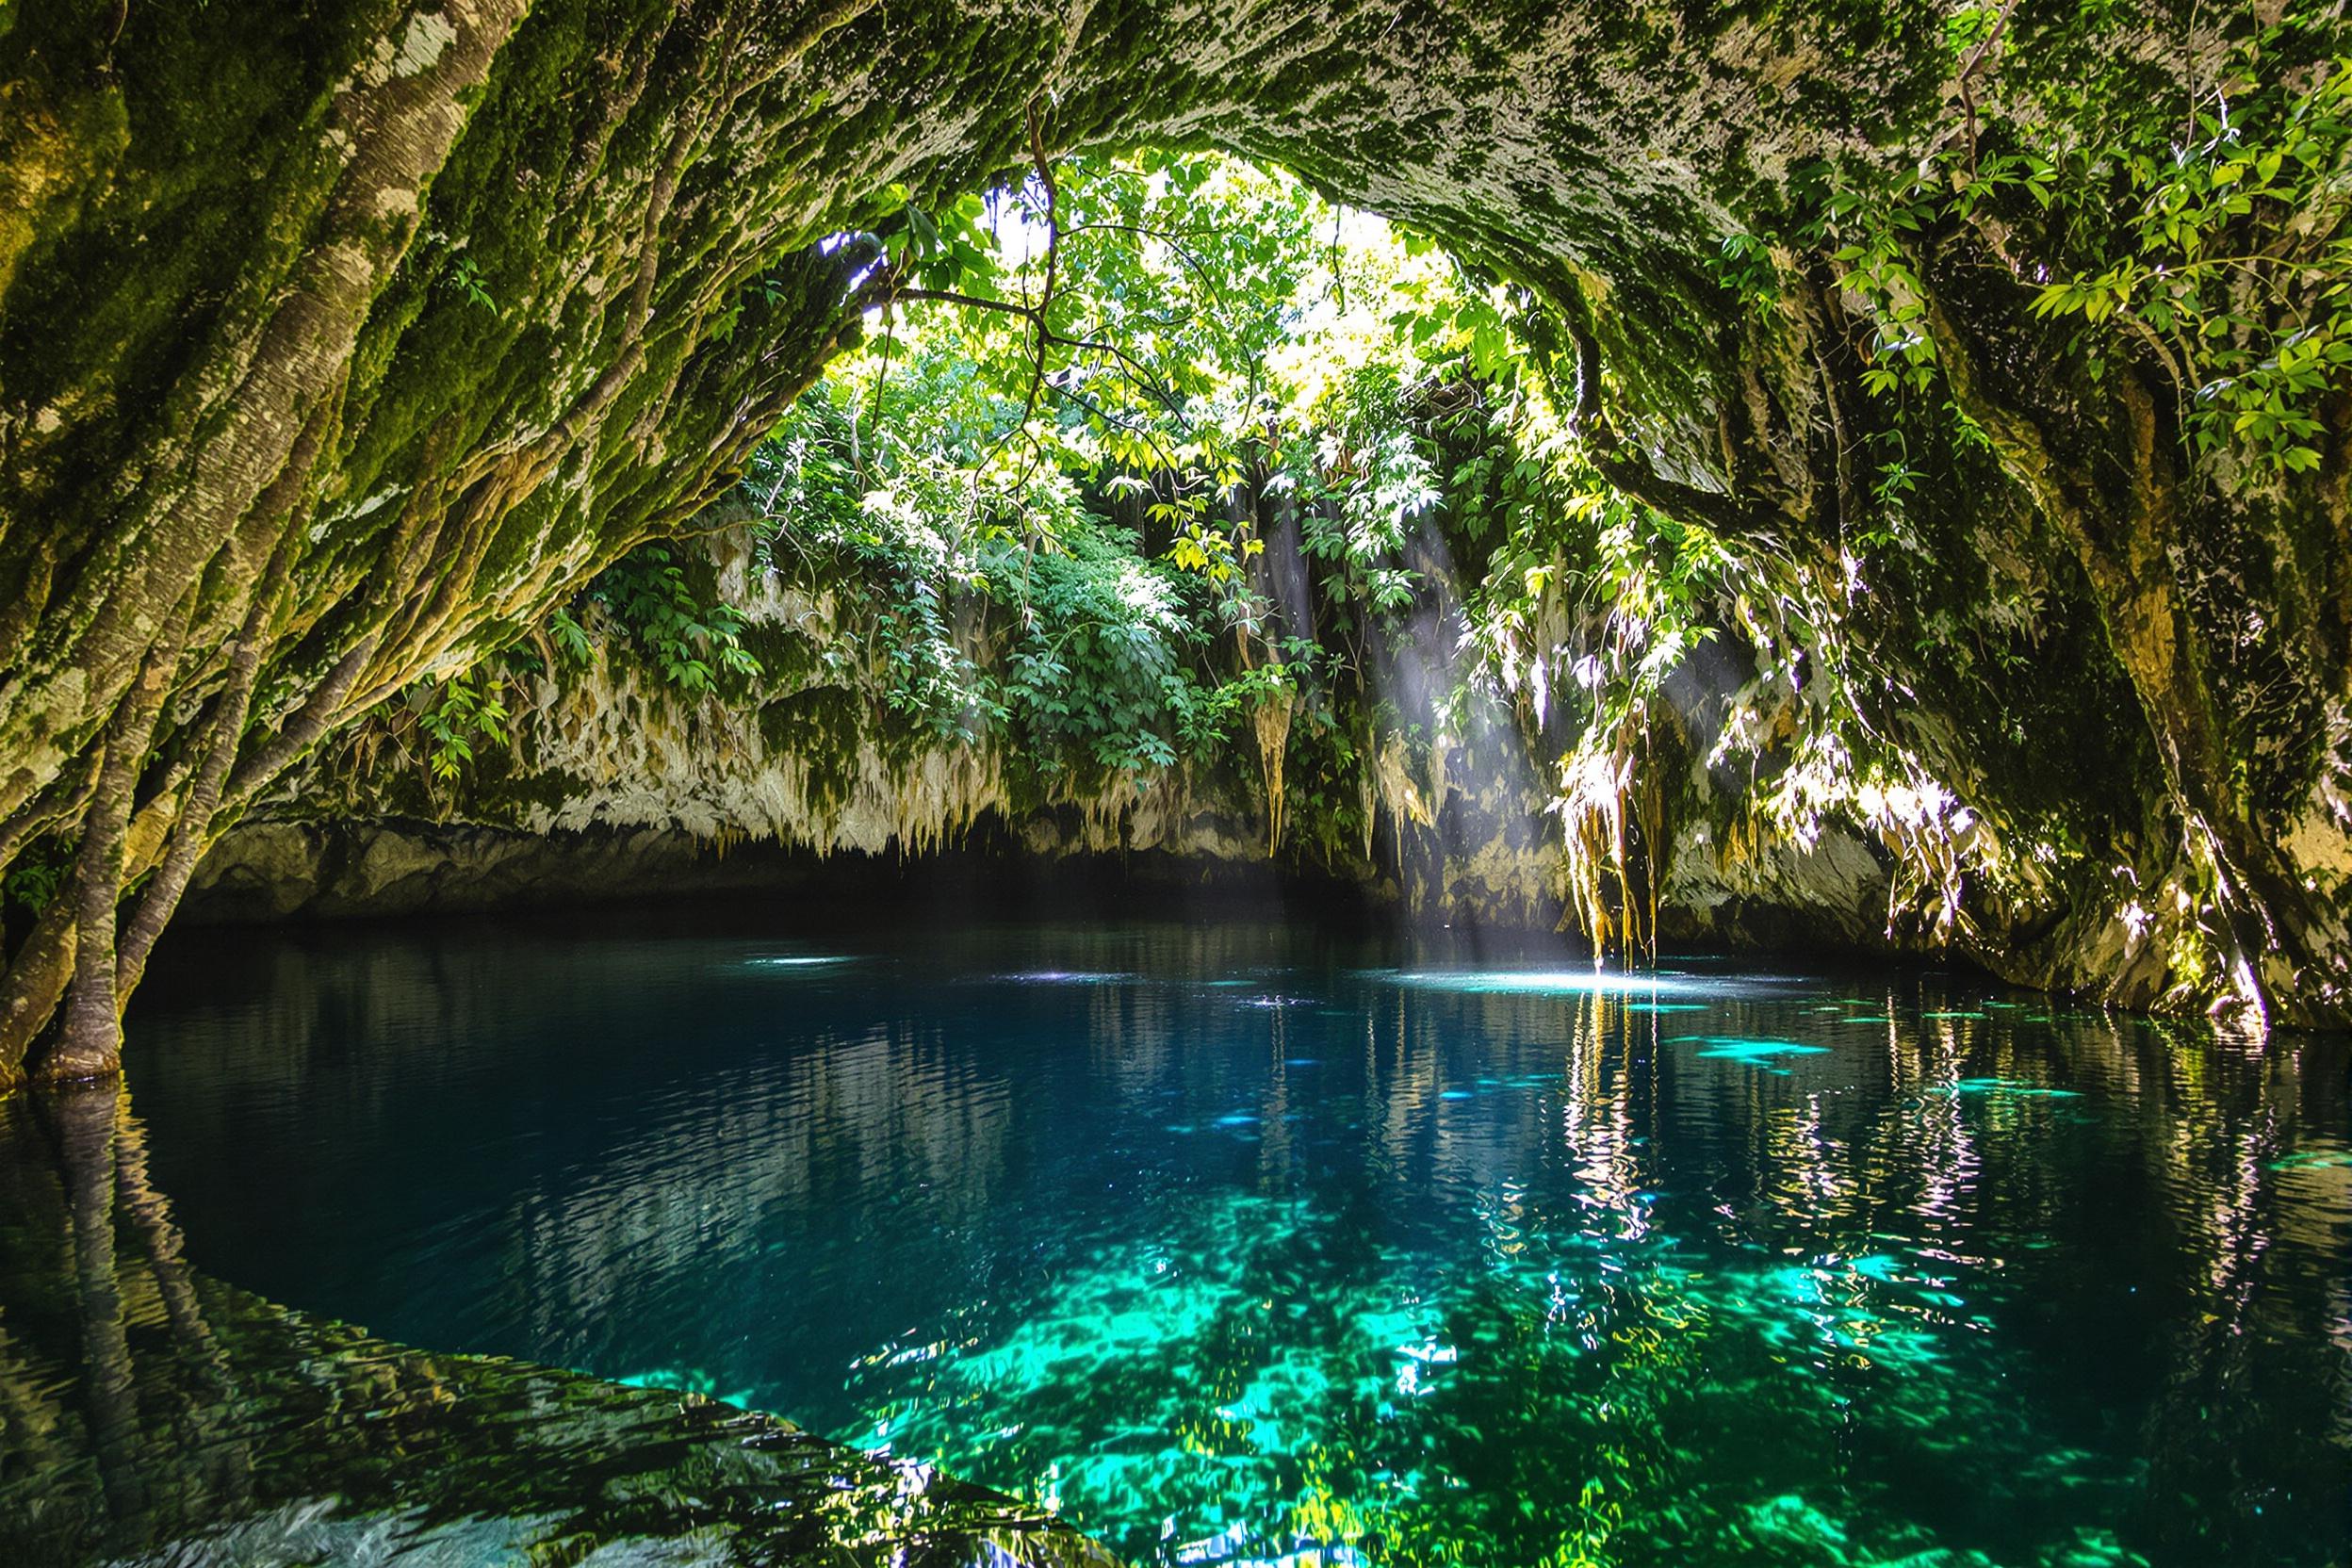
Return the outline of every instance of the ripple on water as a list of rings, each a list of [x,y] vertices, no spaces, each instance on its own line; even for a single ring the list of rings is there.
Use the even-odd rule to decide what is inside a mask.
[[[1017,986],[1059,987],[1121,986],[1141,983],[1145,977],[1138,972],[1042,969],[988,975],[982,978],[990,983]]]

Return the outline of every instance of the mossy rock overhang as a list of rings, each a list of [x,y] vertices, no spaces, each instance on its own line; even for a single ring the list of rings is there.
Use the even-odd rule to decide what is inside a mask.
[[[1996,140],[2008,118],[2054,115],[2092,136],[2147,118],[2269,13],[2164,0],[2088,13],[2073,0],[2018,0],[1993,94],[1942,1],[1353,5],[1335,0],[1073,6],[736,0],[330,0],[275,8],[14,0],[0,8],[0,821],[59,805],[182,604],[188,623],[172,714],[203,703],[281,547],[292,556],[256,711],[264,734],[322,690],[341,714],[508,639],[620,551],[687,520],[731,482],[753,440],[853,332],[840,306],[861,256],[821,241],[884,217],[893,185],[929,202],[1021,168],[1037,127],[1049,147],[1215,143],[1293,168],[1331,193],[1407,221],[1536,288],[1567,323],[1561,356],[1608,404],[1624,483],[1776,558],[1834,559],[1850,479],[1840,420],[1868,420],[1857,321],[1831,253],[1805,249],[1803,218],[1827,180],[1868,188],[1968,134]],[[2102,870],[2154,874],[2185,834],[2206,844],[2248,944],[2281,954],[2269,990],[2314,1017],[2342,1016],[2347,954],[2342,893],[2302,851],[2315,792],[2343,769],[2347,618],[2343,576],[2347,418],[2332,422],[2320,473],[2252,500],[2204,498],[2141,517],[2133,473],[2177,486],[2182,435],[2068,375],[2017,281],[1958,265],[1920,270],[1968,412],[1997,435],[1993,452],[1928,449],[1920,487],[1941,509],[1956,569],[1867,629],[1893,672],[1987,595],[2044,595],[2049,624],[2097,628],[2082,664],[1996,770],[1974,759],[1985,699],[1962,681],[1888,679],[1887,722],[1995,811],[2058,824]],[[1751,309],[1715,266],[1726,237],[1781,236],[1792,289],[1776,309]],[[2292,670],[2239,660],[2228,623],[2251,596]],[[2313,59],[2346,46],[2344,24],[2321,17],[2292,48]],[[2265,748],[2232,724],[2251,710],[2286,741]]]

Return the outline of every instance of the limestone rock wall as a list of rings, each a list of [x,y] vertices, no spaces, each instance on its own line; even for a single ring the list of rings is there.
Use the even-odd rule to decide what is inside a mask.
[[[1568,868],[1541,756],[1547,743],[1493,711],[1471,737],[1453,734],[1426,693],[1438,743],[1416,756],[1399,733],[1368,736],[1357,786],[1360,813],[1344,825],[1294,821],[1282,846],[1270,846],[1263,777],[1249,744],[1152,774],[1039,776],[997,746],[950,743],[891,723],[877,669],[858,661],[875,608],[850,582],[814,591],[757,568],[747,539],[728,531],[703,541],[721,596],[746,617],[745,642],[771,649],[772,668],[747,695],[683,696],[656,678],[610,621],[594,618],[595,662],[512,678],[508,744],[479,756],[457,780],[436,781],[398,723],[369,727],[319,757],[207,857],[190,894],[190,918],[209,921],[484,909],[639,894],[787,889],[826,856],[916,858],[966,847],[1037,860],[1140,857],[1158,879],[1214,881],[1265,874],[1317,881],[1429,922],[1547,930],[1565,923]],[[1663,888],[1663,929],[1675,939],[1763,947],[1867,947],[1886,943],[1886,870],[1864,841],[1841,828],[1816,843],[1718,854],[1701,821],[1685,827]],[[1403,642],[1442,643],[1428,626],[1407,625]],[[1717,790],[1700,764],[1684,786],[1704,794]]]

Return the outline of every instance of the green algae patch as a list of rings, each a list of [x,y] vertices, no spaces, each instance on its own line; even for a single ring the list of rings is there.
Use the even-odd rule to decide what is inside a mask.
[[[2264,1168],[2276,1172],[2332,1168],[2352,1168],[2352,1151],[2306,1150],[2295,1152],[2265,1164]]]
[[[2081,1098],[2080,1092],[1999,1077],[1976,1077],[1960,1080],[1951,1085],[1937,1086],[1925,1091],[1933,1095],[1968,1097],[2070,1099]]]
[[[1696,1043],[1706,1047],[1694,1054],[1699,1058],[1740,1062],[1767,1070],[1785,1074],[1788,1070],[1775,1065],[1778,1058],[1829,1054],[1829,1048],[1782,1039],[1727,1036],[1687,1036],[1674,1037],[1670,1043]]]

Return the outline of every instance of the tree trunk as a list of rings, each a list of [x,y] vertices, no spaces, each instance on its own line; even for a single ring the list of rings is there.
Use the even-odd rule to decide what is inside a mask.
[[[73,979],[66,994],[59,1038],[39,1065],[39,1077],[52,1083],[107,1077],[121,1070],[121,1011],[117,979],[117,909],[124,881],[125,846],[137,785],[178,657],[178,630],[153,648],[139,679],[109,727],[98,782],[86,819],[71,890],[76,937]],[[184,628],[188,604],[174,617]]]

